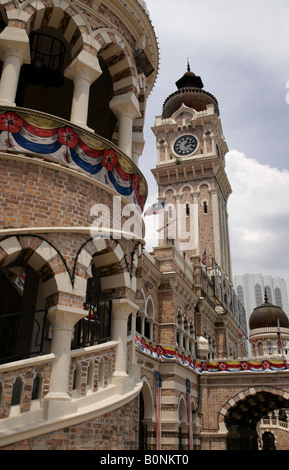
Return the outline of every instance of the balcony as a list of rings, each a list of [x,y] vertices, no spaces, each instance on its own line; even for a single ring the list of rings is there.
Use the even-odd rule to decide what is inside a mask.
[[[0,317],[0,364],[3,364],[39,356],[44,352],[45,339],[45,335],[47,324],[47,309],[43,310],[40,310],[2,315]]]
[[[101,344],[110,341],[111,327],[111,323],[112,301],[101,302],[97,305],[85,305],[85,309],[89,312],[87,316],[78,322],[75,329],[74,339],[72,345],[73,349],[83,348],[97,344]]]
[[[147,182],[135,163],[117,147],[108,140],[92,132],[63,119],[47,114],[24,108],[4,106],[0,106],[0,152],[19,154],[53,162],[85,174],[98,181],[125,198],[132,204],[137,205],[143,210],[148,192]]]

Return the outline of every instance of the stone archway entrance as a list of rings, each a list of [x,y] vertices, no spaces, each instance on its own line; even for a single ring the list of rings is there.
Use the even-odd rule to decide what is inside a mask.
[[[257,430],[257,425],[261,418],[271,411],[283,408],[289,408],[289,400],[280,395],[265,391],[259,391],[255,394],[253,394],[239,401],[232,406],[225,417],[225,423],[228,430],[227,445],[227,450],[258,450],[259,447],[258,442],[259,437]]]

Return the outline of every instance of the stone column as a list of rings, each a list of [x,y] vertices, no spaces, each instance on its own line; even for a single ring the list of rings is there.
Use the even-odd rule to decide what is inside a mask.
[[[51,374],[49,393],[46,395],[44,404],[45,416],[48,419],[63,415],[72,411],[71,403],[71,398],[68,392],[68,388],[71,357],[70,359],[71,342],[75,324],[80,320],[87,315],[87,312],[81,309],[58,305],[50,309],[48,313],[48,319],[52,326],[52,338],[51,351],[55,356]]]
[[[70,119],[73,123],[85,128],[88,129],[87,125],[87,121],[89,102],[90,85],[100,76],[102,72],[97,58],[89,54],[85,51],[82,51],[65,70],[64,75],[72,80],[74,84],[74,89],[72,102],[71,115]]]
[[[132,137],[133,123],[134,119],[141,117],[138,101],[134,93],[127,93],[123,95],[115,96],[110,103],[110,107],[114,114],[117,116],[119,129],[118,130],[119,135],[118,138],[118,146],[122,152],[131,158],[132,156]]]
[[[198,339],[198,358],[202,360],[208,360],[209,354],[209,347],[207,339],[201,336]]]
[[[3,69],[0,84],[0,105],[16,106],[15,100],[20,72],[21,67],[23,63],[30,63],[30,52],[29,39],[25,30],[10,27],[6,27],[0,35],[0,51],[3,62]]]
[[[221,242],[220,221],[219,206],[217,189],[211,190],[212,206],[213,219],[214,235],[214,242],[215,250],[214,257],[217,263],[220,267],[223,267],[221,249]]]
[[[127,326],[128,318],[131,313],[134,314],[138,311],[138,306],[128,299],[119,299],[113,301],[112,308],[112,316],[111,339],[118,342],[116,353],[115,366],[115,371],[113,375],[112,381],[116,386],[119,394],[124,394],[130,390],[134,384],[132,384],[127,373]]]
[[[144,146],[145,144],[144,140],[143,133],[138,133],[140,134],[135,133],[133,134],[132,149],[132,159],[134,163],[138,166],[139,166],[139,159],[143,151]]]

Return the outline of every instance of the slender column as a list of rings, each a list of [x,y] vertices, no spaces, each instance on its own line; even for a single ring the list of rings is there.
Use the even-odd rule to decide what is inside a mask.
[[[15,28],[7,27],[0,35],[0,51],[3,62],[3,69],[0,84],[0,104],[3,105],[16,106],[15,100],[20,72],[21,67],[23,63],[30,63],[30,54],[29,39],[25,31]]]
[[[63,306],[56,306],[51,309],[48,314],[48,318],[52,325],[52,338],[51,351],[55,356],[50,381],[50,387],[49,392],[45,398],[45,402],[46,418],[50,418],[65,414],[66,407],[64,402],[70,402],[72,398],[68,394],[68,385],[69,381],[71,341],[75,325],[79,320],[87,315],[86,311],[80,309]]]
[[[115,96],[110,103],[110,107],[113,112],[118,118],[119,134],[118,139],[118,146],[122,152],[131,158],[132,156],[132,137],[133,123],[134,119],[141,117],[141,114],[139,108],[139,104],[136,97],[133,93],[128,93],[120,96]]]
[[[132,159],[134,163],[138,166],[139,166],[139,159],[143,151],[144,145],[145,144],[144,141],[143,133],[136,134],[136,132],[133,137],[132,146]]]
[[[74,84],[74,89],[72,103],[70,120],[75,124],[87,128],[87,120],[89,103],[90,85],[100,76],[102,72],[97,58],[92,56],[83,50],[67,68],[64,73],[66,77],[72,79]]]
[[[118,342],[115,363],[115,370],[112,381],[117,386],[120,393],[125,393],[131,385],[128,381],[129,378],[127,374],[127,323],[129,315],[138,311],[138,306],[126,298],[113,301],[112,309],[112,326],[111,339]]]
[[[214,232],[214,244],[215,248],[214,257],[218,265],[223,268],[221,250],[221,243],[220,222],[219,207],[217,190],[216,189],[211,191],[212,203],[213,220]]]

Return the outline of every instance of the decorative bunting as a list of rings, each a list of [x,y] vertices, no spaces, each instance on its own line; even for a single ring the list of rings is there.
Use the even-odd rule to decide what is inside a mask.
[[[121,195],[127,198],[129,202],[139,206],[143,210],[147,196],[147,184],[142,174],[130,159],[111,146],[110,142],[92,133],[87,132],[68,122],[37,112],[19,108],[9,108],[0,106],[0,150],[43,157],[50,160],[88,174],[94,179],[108,186]]]
[[[277,360],[273,359],[259,360],[250,359],[244,360],[205,361],[195,359],[185,352],[180,350],[176,347],[170,346],[161,346],[152,342],[138,334],[136,334],[135,341],[137,347],[143,352],[153,357],[162,361],[169,360],[177,360],[179,363],[200,374],[207,372],[208,373],[213,373],[226,372],[230,373],[237,372],[264,372],[285,371],[289,370],[289,362],[285,360]]]

